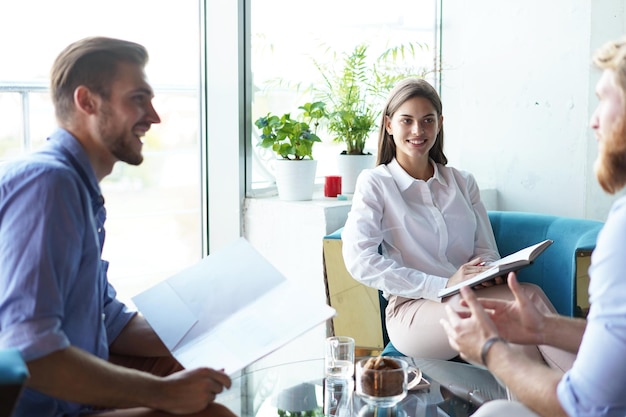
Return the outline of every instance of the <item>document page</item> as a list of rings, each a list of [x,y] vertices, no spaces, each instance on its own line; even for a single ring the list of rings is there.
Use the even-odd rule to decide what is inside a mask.
[[[134,297],[133,301],[177,360],[186,368],[205,366],[217,369],[224,369],[229,374],[233,374],[332,317],[336,312],[322,300],[317,300],[301,287],[288,280],[251,246],[243,237],[229,246],[206,257],[195,265],[177,274]]]

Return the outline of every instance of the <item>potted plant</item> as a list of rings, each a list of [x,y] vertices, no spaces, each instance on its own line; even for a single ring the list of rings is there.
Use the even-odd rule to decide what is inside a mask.
[[[323,79],[321,86],[314,87],[314,94],[328,103],[328,121],[327,128],[334,142],[343,143],[345,147],[338,160],[338,167],[342,180],[342,193],[353,193],[356,179],[361,170],[374,165],[374,156],[365,150],[366,142],[370,135],[378,126],[380,113],[388,93],[399,80],[409,76],[423,77],[426,73],[423,69],[418,70],[398,64],[398,58],[410,58],[416,54],[416,50],[419,45],[409,44],[388,48],[372,62],[368,57],[368,44],[364,43],[356,46],[350,53],[343,54],[343,65],[336,68],[326,67],[314,62]]]
[[[254,124],[262,131],[258,146],[272,149],[277,155],[275,166],[276,181],[279,197],[284,200],[311,200],[313,192],[317,162],[312,155],[313,144],[322,140],[316,134],[321,120],[327,117],[324,101],[311,102],[299,107],[303,114],[294,119],[289,112],[280,116],[270,113],[257,119]]]

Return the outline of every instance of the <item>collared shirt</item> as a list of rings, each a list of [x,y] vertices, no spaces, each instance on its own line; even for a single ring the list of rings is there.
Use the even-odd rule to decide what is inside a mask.
[[[471,174],[433,162],[434,176],[427,181],[414,179],[394,160],[388,164],[362,171],[357,180],[351,210],[342,233],[343,255],[347,269],[353,277],[366,285],[382,290],[386,297],[390,294],[414,299],[421,298],[440,301],[437,294],[461,265],[478,256],[485,261],[492,261],[500,258],[486,210],[480,199],[479,188]],[[379,252],[380,245],[382,249],[382,256]]]
[[[116,294],[107,279],[107,262],[100,259],[104,239],[104,223],[106,215],[98,181],[82,146],[69,132],[59,129],[52,134],[43,148],[22,159],[3,165],[0,177],[0,348],[15,347],[20,350],[25,361],[36,359],[72,345],[104,359],[108,359],[108,347],[135,314],[115,298]],[[73,416],[79,413],[80,405],[55,399],[26,388],[17,407],[16,416]]]
[[[614,203],[606,222],[598,237],[597,244],[591,258],[589,293],[590,310],[583,339],[572,368],[564,375],[557,388],[559,401],[570,416],[626,416],[626,361],[624,357],[626,350],[626,257],[624,252],[626,248],[626,197],[622,197]]]

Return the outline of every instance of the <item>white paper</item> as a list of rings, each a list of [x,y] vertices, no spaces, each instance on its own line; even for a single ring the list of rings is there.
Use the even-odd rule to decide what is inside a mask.
[[[243,237],[227,247],[206,257],[195,265],[175,275],[134,297],[134,303],[174,356],[186,368],[207,367],[224,370],[231,375],[270,353],[319,324],[334,316],[335,310],[320,300],[314,300],[310,294],[286,278],[256,251]]]

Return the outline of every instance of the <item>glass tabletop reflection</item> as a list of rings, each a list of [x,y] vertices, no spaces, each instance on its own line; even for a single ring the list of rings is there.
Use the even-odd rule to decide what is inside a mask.
[[[498,398],[506,398],[506,392],[487,371],[466,364],[428,359],[400,358],[422,369],[424,381],[398,404],[390,408],[373,407],[365,403],[354,391],[354,380],[324,379],[324,359],[312,359],[246,369],[234,376],[231,389],[219,395],[217,401],[228,407],[240,417],[324,417],[324,410],[338,417],[469,417],[483,402]]]

